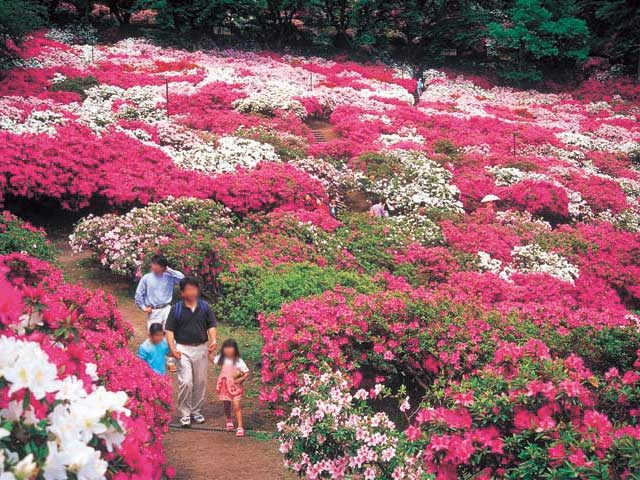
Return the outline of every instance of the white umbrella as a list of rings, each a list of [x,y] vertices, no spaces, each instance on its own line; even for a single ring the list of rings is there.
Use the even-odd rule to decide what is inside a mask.
[[[487,195],[481,200],[481,203],[486,203],[493,202],[501,200],[500,199],[497,195],[491,194]]]

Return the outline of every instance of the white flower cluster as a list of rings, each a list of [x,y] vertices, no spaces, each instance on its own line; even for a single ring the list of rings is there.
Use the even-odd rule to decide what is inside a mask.
[[[144,120],[148,122],[156,122],[166,118],[166,113],[162,108],[158,108],[158,104],[162,102],[164,98],[158,88],[151,86],[140,87],[136,86],[126,90],[118,87],[106,85],[98,85],[85,91],[87,96],[81,105],[74,104],[70,110],[78,115],[80,121],[96,132],[100,132],[121,118],[131,120]],[[119,100],[125,102],[114,111],[114,103]]]
[[[81,44],[97,44],[97,29],[92,25],[84,23],[72,23],[63,28],[52,27],[46,34],[46,37],[52,40],[70,45]]]
[[[568,145],[576,146],[586,150],[597,151],[604,151],[629,153],[639,148],[638,142],[631,140],[622,141],[614,139],[609,139],[598,136],[598,133],[609,133],[605,131],[597,132],[593,134],[589,134],[570,131],[556,133],[557,138]]]
[[[278,162],[279,158],[275,151],[273,146],[249,139],[231,136],[225,136],[218,139],[216,146],[205,143],[195,144],[192,148],[179,150],[169,147],[162,148],[173,160],[181,168],[203,172],[209,174],[216,174],[235,171],[238,167],[247,168],[255,167],[259,162]]]
[[[438,224],[425,215],[420,215],[418,212],[406,215],[397,215],[388,218],[390,230],[390,236],[397,236],[399,244],[403,244],[407,237],[416,242],[426,245],[437,245],[443,243],[443,237],[442,232]]]
[[[531,244],[523,246],[515,246],[511,253],[513,261],[512,265],[507,267],[501,274],[509,276],[516,271],[523,273],[545,273],[567,282],[572,283],[579,277],[579,268],[571,263],[564,257],[554,252],[550,252],[545,250],[537,244]]]
[[[525,179],[527,173],[515,167],[490,166],[485,168],[486,170],[493,174],[495,181],[496,185],[501,186],[508,186],[519,182]]]
[[[304,89],[294,86],[289,82],[272,80],[263,85],[253,85],[257,90],[248,89],[248,96],[234,102],[234,108],[243,113],[256,113],[266,115],[271,115],[276,110],[290,111],[302,119],[306,116],[306,110],[300,102],[294,99],[294,97],[304,93]]]
[[[295,167],[307,173],[312,177],[321,182],[330,196],[341,198],[343,194],[356,188],[358,182],[362,177],[362,173],[354,171],[345,165],[341,165],[339,169],[331,163],[320,158],[304,157],[306,158],[293,159],[288,162]]]
[[[100,386],[92,385],[89,393],[83,382],[73,375],[59,380],[56,367],[37,343],[4,336],[0,338],[0,377],[5,383],[9,395],[27,389],[29,395],[49,408],[45,413],[29,405],[29,399],[18,402],[12,399],[0,414],[0,480],[28,480],[36,477],[46,480],[65,480],[72,477],[81,480],[105,480],[109,464],[103,457],[104,450],[111,452],[121,444],[125,437],[125,432],[117,417],[129,416],[130,412],[125,408],[128,398],[124,392],[111,392]],[[29,435],[31,430],[45,432],[46,448],[38,448],[27,454],[18,452],[20,436]],[[43,399],[49,394],[56,400],[50,403]]]
[[[480,270],[493,273],[497,275],[501,274],[502,268],[502,263],[499,259],[495,259],[491,257],[489,253],[482,251],[478,251],[477,254],[476,264]]]
[[[614,225],[618,228],[634,233],[640,233],[640,212],[633,209],[627,209],[614,215],[609,210],[602,212],[598,215],[598,220],[608,222]]]
[[[419,145],[423,144],[425,140],[423,136],[417,133],[416,127],[401,127],[397,133],[389,134],[381,134],[377,140],[386,147],[399,143],[404,142],[408,142],[415,143]]]
[[[51,136],[56,135],[56,126],[65,123],[64,116],[59,113],[48,110],[33,110],[27,117],[24,122],[19,122],[7,116],[0,117],[0,130],[7,130],[15,134],[38,134],[45,133]]]
[[[513,274],[520,273],[545,273],[565,281],[573,284],[579,276],[579,268],[571,263],[564,257],[554,252],[550,252],[545,250],[537,244],[531,244],[527,245],[514,247],[511,253],[512,263],[503,267],[503,263],[500,260],[492,258],[487,252],[479,251],[477,253],[476,265],[480,270],[493,273],[508,281]]]
[[[372,184],[364,186],[377,196],[386,198],[391,206],[400,213],[408,214],[424,207],[450,211],[463,212],[463,204],[458,198],[460,192],[456,186],[450,183],[453,175],[448,170],[429,159],[421,153],[412,151],[392,150],[386,153],[395,158],[402,167],[402,171],[392,177],[377,179]]]
[[[233,224],[229,211],[212,200],[204,200],[182,197],[177,199],[170,198],[161,202],[150,204],[142,208],[135,208],[123,215],[109,214],[98,217],[90,215],[79,221],[70,237],[70,245],[76,253],[86,249],[93,251],[105,267],[118,274],[129,276],[139,276],[145,253],[160,246],[184,229],[183,225],[187,224],[192,228],[201,228],[219,234]],[[205,225],[199,220],[204,217],[207,219]]]

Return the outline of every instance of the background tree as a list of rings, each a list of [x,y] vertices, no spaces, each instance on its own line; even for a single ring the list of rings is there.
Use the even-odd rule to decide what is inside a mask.
[[[27,33],[42,26],[46,20],[47,14],[46,6],[37,2],[30,0],[2,0],[0,3],[0,57],[5,58],[12,56],[14,52],[12,48],[12,44],[18,44]]]
[[[309,0],[257,0],[248,8],[253,11],[253,16],[258,27],[262,38],[265,44],[280,48],[286,42],[291,42],[296,40],[299,35],[293,25],[294,18],[302,13],[305,8],[309,6]]]
[[[311,0],[309,7],[316,25],[323,30],[332,29],[333,45],[339,48],[349,48],[352,44],[349,32],[352,26],[355,15],[356,1],[352,0]]]
[[[250,3],[245,0],[159,0],[152,3],[152,8],[158,11],[157,24],[162,27],[183,32],[192,31],[204,34],[212,32],[214,27],[237,22],[244,16]]]
[[[542,69],[546,64],[560,70],[566,66],[574,67],[576,63],[586,60],[589,52],[588,46],[589,32],[586,22],[576,16],[580,13],[577,6],[572,0],[516,0],[514,5],[507,12],[506,16],[502,22],[491,22],[488,26],[488,33],[494,44],[495,48],[500,55],[500,75],[505,79],[519,83],[534,83],[542,80]]]
[[[582,3],[584,15],[589,23],[590,28],[596,33],[594,48],[608,56],[613,63],[622,63],[634,68],[636,77],[640,81],[640,0],[588,0]]]
[[[135,11],[137,4],[137,0],[109,0],[105,3],[109,8],[111,12],[115,17],[120,25],[129,24],[132,15]]]

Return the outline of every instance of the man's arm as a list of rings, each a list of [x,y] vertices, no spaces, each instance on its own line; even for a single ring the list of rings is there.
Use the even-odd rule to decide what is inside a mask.
[[[166,274],[173,279],[174,284],[178,283],[180,280],[184,278],[184,274],[181,271],[175,270],[169,267],[167,267],[165,271]]]
[[[147,287],[146,283],[147,281],[146,277],[143,276],[140,281],[136,289],[135,298],[135,302],[138,307],[142,310],[148,313],[151,311],[150,307],[147,303],[147,299],[146,295]]]
[[[213,310],[209,306],[207,321],[209,344],[208,349],[210,353],[214,352],[217,347],[217,321]]]
[[[171,355],[177,359],[181,359],[181,352],[178,351],[176,347],[175,337],[174,336],[174,332],[169,330],[166,330],[166,339],[170,349]]]

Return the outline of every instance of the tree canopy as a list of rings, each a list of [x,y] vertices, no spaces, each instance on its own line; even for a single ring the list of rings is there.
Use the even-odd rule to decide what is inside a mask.
[[[249,40],[270,48],[305,47],[404,59],[419,67],[442,64],[454,58],[458,64],[492,69],[506,81],[523,84],[541,81],[551,72],[557,77],[571,78],[590,55],[606,58],[612,64],[620,64],[630,73],[640,73],[640,0],[393,0],[102,0],[71,0],[80,18],[87,19],[93,5],[100,2],[109,9],[119,24],[128,24],[136,11],[147,9],[156,11],[155,27],[178,39],[217,35],[222,29],[242,40]],[[0,31],[4,38],[2,54],[7,55],[8,42],[18,42],[24,34],[54,19],[59,0],[4,0],[0,5]]]

